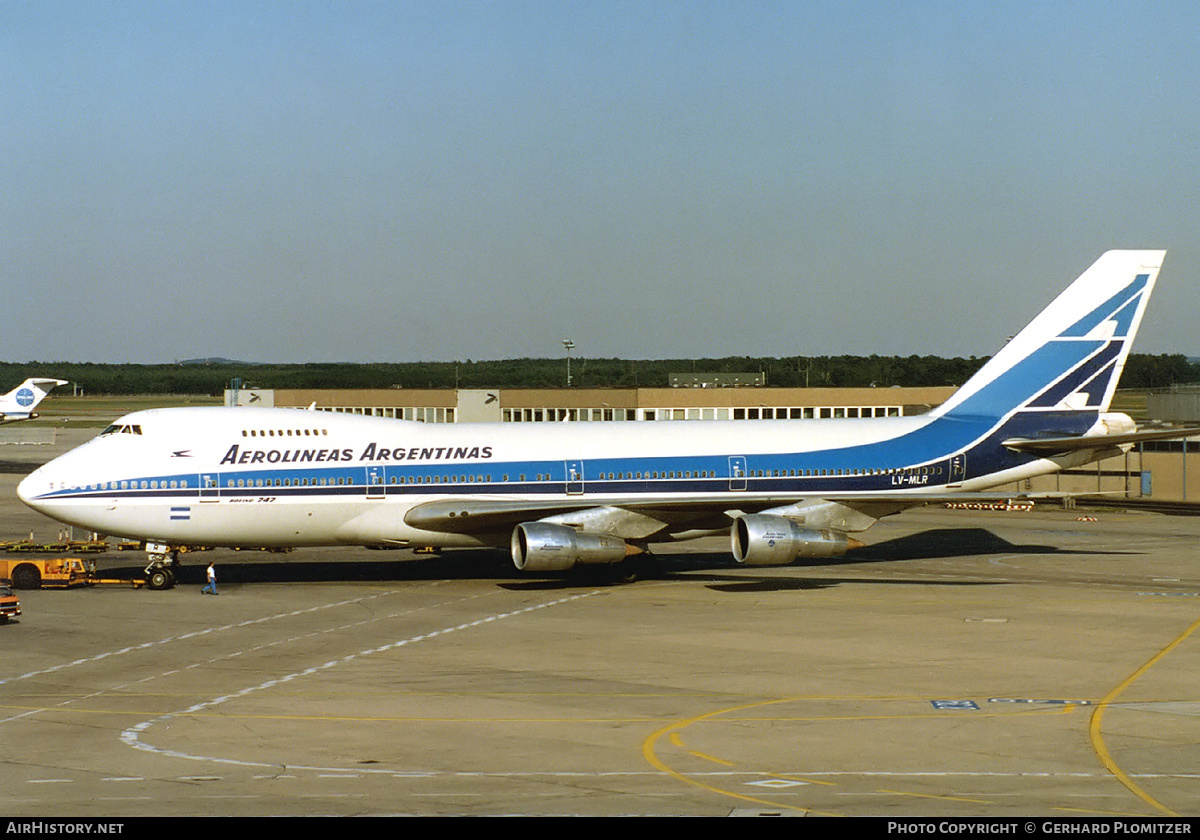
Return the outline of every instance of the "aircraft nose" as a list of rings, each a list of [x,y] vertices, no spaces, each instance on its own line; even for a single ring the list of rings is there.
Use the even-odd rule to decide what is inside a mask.
[[[43,506],[41,499],[49,489],[49,483],[45,475],[44,468],[39,468],[20,481],[17,487],[17,494],[21,501],[32,508],[40,510]]]

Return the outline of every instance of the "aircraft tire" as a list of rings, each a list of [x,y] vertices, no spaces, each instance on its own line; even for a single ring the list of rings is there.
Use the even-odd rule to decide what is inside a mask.
[[[147,576],[147,587],[154,591],[161,591],[169,589],[173,587],[175,582],[173,576],[169,570],[161,568],[154,568]]]

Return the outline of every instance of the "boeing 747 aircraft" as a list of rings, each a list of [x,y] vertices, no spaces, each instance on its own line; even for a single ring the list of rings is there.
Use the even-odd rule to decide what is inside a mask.
[[[618,563],[653,543],[729,533],[735,560],[752,565],[784,565],[802,557],[834,557],[859,544],[851,537],[881,517],[932,501],[975,492],[1113,456],[1140,439],[1179,436],[1180,432],[1137,432],[1130,417],[1107,411],[1164,256],[1163,250],[1107,251],[941,407],[922,416],[864,419],[553,424],[433,424],[293,409],[243,408],[186,408],[139,411],[120,419],[90,442],[34,471],[17,488],[23,502],[59,520],[101,533],[146,540],[152,553],[151,582],[170,586],[169,553],[179,546],[366,546],[509,547],[516,567],[533,572],[563,571],[577,565]]]
[[[15,389],[0,397],[0,424],[31,419],[38,416],[33,410],[49,393],[54,387],[67,384],[64,380],[45,378],[29,378]]]

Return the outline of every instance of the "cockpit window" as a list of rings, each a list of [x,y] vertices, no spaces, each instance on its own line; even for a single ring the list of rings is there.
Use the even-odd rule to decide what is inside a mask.
[[[141,426],[137,424],[112,424],[106,428],[101,432],[101,436],[113,434],[128,434],[141,435],[142,431]]]

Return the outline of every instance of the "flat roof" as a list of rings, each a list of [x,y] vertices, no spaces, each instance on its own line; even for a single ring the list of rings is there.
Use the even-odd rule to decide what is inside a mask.
[[[585,389],[581,388],[411,389],[274,389],[274,405],[281,406],[329,405],[373,407],[413,407],[420,406],[453,408],[459,405],[459,393],[483,393],[494,395],[502,408],[594,408],[781,406],[862,406],[941,405],[955,392],[956,386],[931,387],[841,388],[644,388]]]

